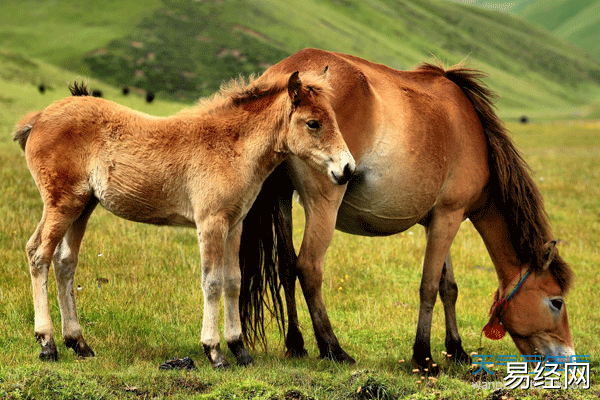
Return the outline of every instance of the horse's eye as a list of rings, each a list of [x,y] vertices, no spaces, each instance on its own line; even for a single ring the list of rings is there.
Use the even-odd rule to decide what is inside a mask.
[[[316,130],[320,128],[321,126],[319,122],[315,120],[309,120],[306,124],[310,130]]]
[[[559,297],[560,298],[555,298],[550,300],[550,307],[556,311],[560,311],[564,303],[564,301],[563,299]]]

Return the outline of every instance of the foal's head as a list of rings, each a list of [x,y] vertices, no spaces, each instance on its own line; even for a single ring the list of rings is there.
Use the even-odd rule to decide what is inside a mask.
[[[349,181],[355,171],[355,161],[348,148],[340,132],[330,101],[331,96],[327,81],[327,68],[319,75],[308,75],[301,80],[298,72],[293,73],[288,80],[288,92],[291,109],[290,119],[288,128],[284,133],[283,144],[291,154],[298,156],[310,165],[324,174],[334,183],[341,185]]]
[[[521,353],[527,355],[537,355],[563,357],[574,355],[574,347],[572,338],[569,328],[566,305],[564,297],[571,283],[572,277],[572,271],[558,254],[553,241],[546,245],[546,253],[543,265],[535,267],[525,280],[514,296],[507,304],[501,319]]]

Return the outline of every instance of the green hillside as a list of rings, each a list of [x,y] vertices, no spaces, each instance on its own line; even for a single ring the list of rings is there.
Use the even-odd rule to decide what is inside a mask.
[[[411,68],[421,61],[433,61],[435,56],[448,65],[463,61],[490,74],[489,84],[503,96],[499,103],[503,114],[517,115],[523,112],[548,115],[569,115],[585,112],[581,108],[597,99],[600,91],[600,65],[564,41],[557,40],[540,28],[504,14],[442,0],[383,1],[298,0],[293,2],[270,0],[195,1],[191,0],[140,0],[136,2],[90,1],[83,3],[72,0],[57,2],[27,0],[23,2],[3,2],[0,6],[0,48],[40,59],[117,86],[126,85],[157,92],[159,97],[188,102],[213,93],[222,81],[240,74],[260,73],[267,67],[299,49],[310,46],[354,54],[401,69]]]
[[[521,17],[544,28],[577,46],[596,59],[600,61],[600,47],[597,43],[600,39],[600,0],[514,0],[510,2],[499,0],[476,0],[468,3],[491,9],[502,10]]]

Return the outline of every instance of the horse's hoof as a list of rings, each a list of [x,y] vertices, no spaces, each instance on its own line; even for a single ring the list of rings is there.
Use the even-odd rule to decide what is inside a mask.
[[[356,364],[356,363],[355,359],[348,355],[345,351],[340,348],[336,351],[334,351],[330,350],[325,353],[325,355],[321,355],[320,358],[332,360],[342,364],[347,364],[351,365]]]
[[[83,338],[79,339],[65,339],[65,346],[74,350],[77,355],[81,358],[95,357],[95,353],[87,344]]]
[[[420,373],[431,376],[438,376],[441,371],[439,365],[435,363],[431,357],[426,357],[425,359],[419,360],[413,356],[412,360],[412,364],[414,368],[419,370]]]
[[[285,357],[288,358],[302,358],[308,356],[308,353],[306,349],[303,348],[299,349],[291,348],[286,351]]]
[[[237,359],[237,365],[240,366],[244,367],[247,366],[251,366],[254,362],[253,358],[249,355],[245,356],[239,357]]]
[[[472,363],[472,358],[463,350],[465,349],[460,348],[459,350],[452,353],[448,352],[448,354],[451,354],[451,357],[449,357],[450,361],[457,364],[462,364],[471,365]]]

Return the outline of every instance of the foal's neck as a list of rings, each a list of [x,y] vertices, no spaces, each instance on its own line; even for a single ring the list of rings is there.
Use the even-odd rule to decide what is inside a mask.
[[[232,149],[239,161],[259,179],[264,180],[287,155],[287,151],[284,142],[285,132],[288,128],[287,95],[278,94],[236,105],[226,105],[202,114],[202,122],[203,140],[208,141],[217,139]]]

